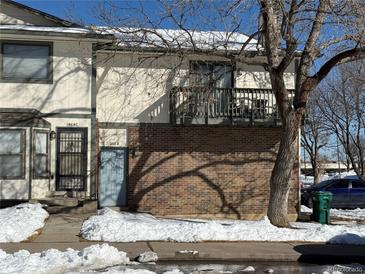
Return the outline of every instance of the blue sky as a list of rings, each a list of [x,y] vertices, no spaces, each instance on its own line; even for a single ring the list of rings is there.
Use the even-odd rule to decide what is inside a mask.
[[[73,15],[77,17],[83,18],[87,24],[99,24],[92,15],[91,11],[93,7],[97,6],[100,1],[94,0],[16,0],[16,2],[23,4],[42,11],[56,16],[64,19],[68,19],[68,11],[72,11]]]
[[[75,18],[82,19],[85,24],[105,25],[105,23],[101,22],[96,19],[95,12],[104,1],[102,0],[15,0],[18,2],[64,19],[70,19],[70,14]],[[229,27],[223,25],[221,21],[214,19],[219,17],[217,15],[217,10],[227,7],[233,0],[218,0],[210,2],[196,14],[188,20],[186,25],[188,28],[205,30],[230,30]],[[158,20],[165,15],[161,5],[157,4],[157,0],[108,0],[117,6],[125,8],[125,7],[138,8],[142,5],[145,10],[153,20]],[[244,15],[241,15],[242,20],[247,20],[242,25],[241,31],[249,33],[255,28],[257,17],[250,14],[255,11],[256,8],[245,10]],[[119,18],[136,17],[137,13],[130,10],[121,10],[116,12],[117,9],[114,9],[114,13],[118,15]],[[159,26],[166,28],[176,28],[174,24],[166,20]],[[202,18],[209,19],[209,25],[203,22]]]

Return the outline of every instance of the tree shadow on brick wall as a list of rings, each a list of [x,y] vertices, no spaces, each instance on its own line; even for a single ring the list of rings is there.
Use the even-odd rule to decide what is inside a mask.
[[[268,195],[269,188],[268,184],[269,174],[266,182],[262,182],[266,188],[268,193],[262,193],[262,188],[258,189],[258,182],[253,179],[249,182],[251,178],[239,178],[240,174],[236,175],[236,178],[230,177],[230,180],[236,179],[243,182],[239,189],[233,189],[230,185],[230,181],[224,182],[216,176],[211,176],[211,174],[206,174],[207,168],[216,171],[222,166],[238,169],[253,168],[248,165],[266,164],[273,165],[276,155],[274,150],[265,149],[265,155],[258,153],[248,159],[237,160],[235,159],[227,159],[233,151],[216,151],[213,149],[203,156],[200,153],[198,159],[194,159],[194,153],[198,152],[203,148],[200,146],[190,146],[190,151],[178,150],[161,152],[145,143],[145,138],[138,134],[138,140],[129,140],[130,150],[130,162],[133,163],[129,172],[129,209],[136,211],[148,211],[142,200],[150,195],[159,188],[166,187],[170,185],[183,183],[188,178],[199,178],[199,182],[213,192],[207,196],[207,202],[219,205],[219,212],[209,212],[207,204],[194,205],[196,210],[201,214],[215,214],[232,215],[239,219],[242,217],[242,206],[249,204],[256,204],[256,206],[265,208],[267,200],[264,195]],[[167,170],[163,166],[168,165],[170,161],[174,161],[184,156],[188,155],[194,160],[200,162],[192,167],[188,168],[181,167],[181,171],[177,172],[175,170],[166,176],[160,176],[161,169]],[[159,154],[158,160],[156,160],[155,153],[167,153],[163,157]],[[219,201],[211,201],[211,197],[218,197]],[[254,212],[247,212],[248,215]],[[208,212],[203,212],[205,208]],[[144,130],[139,128],[138,131]],[[215,160],[216,157],[221,159]],[[199,195],[201,193],[193,193]]]

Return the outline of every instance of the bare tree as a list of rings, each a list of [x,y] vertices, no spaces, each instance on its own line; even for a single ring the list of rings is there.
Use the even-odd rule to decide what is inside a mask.
[[[171,1],[157,0],[154,4],[152,12],[141,3],[129,5],[125,2],[107,1],[98,7],[98,18],[108,27],[104,30],[119,34],[115,45],[134,52],[151,52],[150,60],[169,55],[177,57],[180,61],[168,69],[177,72],[179,67],[189,55],[209,56],[213,55],[229,61],[233,64],[240,63],[262,65],[268,74],[275,97],[282,126],[280,145],[270,181],[270,198],[268,212],[269,219],[276,226],[285,227],[289,226],[287,215],[291,173],[297,159],[299,130],[309,96],[317,86],[337,64],[359,58],[363,53],[365,17],[363,1],[351,0],[344,1],[334,0],[257,0],[205,1],[201,0],[185,1]],[[294,95],[292,98],[285,81],[285,73],[293,61],[297,61]],[[202,29],[220,29],[224,32],[201,33],[197,30]],[[245,41],[240,40],[241,33],[251,33]],[[176,30],[161,30],[164,26]]]
[[[358,62],[349,64],[341,65],[337,71],[324,83],[322,95],[319,100],[318,105],[325,120],[325,125],[328,129],[336,138],[339,142],[345,155],[347,160],[360,178],[365,178],[365,157],[364,153],[365,125],[365,85],[364,62]]]
[[[322,158],[320,151],[328,144],[330,134],[328,130],[325,125],[325,119],[318,104],[319,103],[318,99],[322,92],[318,89],[311,95],[307,109],[306,113],[301,130],[301,145],[304,150],[308,153],[313,172],[314,180],[314,184],[318,183],[319,179],[320,169],[320,162]]]

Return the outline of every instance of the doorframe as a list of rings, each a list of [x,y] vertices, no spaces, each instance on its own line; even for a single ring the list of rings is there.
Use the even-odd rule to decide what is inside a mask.
[[[100,178],[101,167],[100,169],[101,161],[101,154],[103,150],[107,151],[114,150],[124,150],[125,152],[124,171],[124,177],[126,185],[126,203],[125,207],[128,207],[129,203],[128,195],[129,191],[129,183],[128,185],[129,179],[128,181],[129,175],[129,148],[127,147],[115,146],[101,146],[99,147],[98,160],[98,179],[99,177],[98,184],[98,191],[97,195],[98,203],[98,208],[101,208],[100,203],[100,186],[101,182]]]
[[[84,172],[83,176],[84,180],[83,188],[75,190],[76,191],[87,191],[87,181],[88,159],[88,128],[86,127],[56,127],[56,163],[55,190],[58,191],[66,191],[64,190],[59,190],[58,188],[60,175],[59,174],[59,163],[60,165],[59,158],[60,141],[59,137],[62,131],[77,132],[83,132],[84,137],[83,146],[84,152],[85,152],[83,156]]]

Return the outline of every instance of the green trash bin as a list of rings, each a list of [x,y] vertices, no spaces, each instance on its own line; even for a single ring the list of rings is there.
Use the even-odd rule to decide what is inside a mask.
[[[312,196],[313,206],[313,213],[312,218],[313,220],[322,224],[330,224],[330,212],[333,194],[331,192],[319,191],[318,192],[314,192]]]

